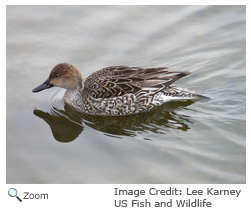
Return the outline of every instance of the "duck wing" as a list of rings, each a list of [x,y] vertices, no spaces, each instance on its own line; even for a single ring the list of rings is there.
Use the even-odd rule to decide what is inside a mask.
[[[167,87],[177,80],[191,73],[190,72],[184,71],[176,71],[172,72],[167,70],[169,69],[164,67],[152,68],[140,68],[136,67],[116,66],[112,66],[100,70],[95,72],[88,77],[87,78],[84,83],[84,88],[83,92],[96,99],[101,98],[111,98],[120,96],[131,93],[132,94],[136,94],[141,91],[146,91],[156,93]]]

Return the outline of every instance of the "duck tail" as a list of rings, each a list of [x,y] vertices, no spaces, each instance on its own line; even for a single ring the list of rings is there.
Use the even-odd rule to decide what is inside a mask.
[[[202,100],[209,100],[210,98],[195,92],[195,91],[183,88],[179,88],[174,86],[170,86],[169,88],[162,90],[162,91],[164,95],[163,97],[163,101],[166,102],[174,100],[195,100],[193,101]]]

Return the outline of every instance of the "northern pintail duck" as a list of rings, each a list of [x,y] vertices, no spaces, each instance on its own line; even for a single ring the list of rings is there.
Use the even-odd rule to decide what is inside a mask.
[[[55,86],[67,89],[66,90],[64,97],[65,102],[77,110],[86,114],[107,115],[126,115],[149,111],[162,104],[174,100],[196,100],[204,96],[187,89],[177,87],[172,84],[179,79],[190,74],[190,72],[184,71],[177,71],[171,72],[166,67],[152,68],[144,68],[120,66],[113,66],[101,69],[88,76],[83,82],[82,75],[76,67],[67,63],[60,63],[53,68],[47,80],[42,84],[31,91],[38,92]]]

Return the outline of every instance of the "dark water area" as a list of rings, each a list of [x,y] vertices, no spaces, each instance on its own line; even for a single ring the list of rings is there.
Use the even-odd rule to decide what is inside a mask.
[[[246,183],[246,6],[7,6],[7,164],[7,183],[217,183]],[[54,88],[35,94],[30,91],[47,79],[50,71],[55,65],[62,62],[67,62],[76,66],[85,77],[95,71],[108,66],[121,65],[143,67],[168,67],[172,71],[188,71],[192,74],[176,82],[177,86],[192,89],[211,98],[207,101],[169,102],[150,112],[120,117],[105,117],[82,114],[65,105],[63,99],[64,89]]]

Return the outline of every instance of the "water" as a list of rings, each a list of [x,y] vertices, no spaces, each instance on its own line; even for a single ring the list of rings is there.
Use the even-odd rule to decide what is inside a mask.
[[[246,10],[245,6],[7,6],[7,183],[246,183],[246,178],[246,52]],[[192,74],[178,81],[176,85],[194,90],[211,98],[209,102],[194,102],[168,103],[151,112],[121,117],[99,117],[80,114],[66,107],[62,99],[64,89],[54,88],[35,94],[30,91],[46,80],[51,69],[60,62],[67,62],[76,66],[85,77],[95,71],[107,66],[120,65],[147,67],[169,67],[171,71],[179,70],[190,71]]]

